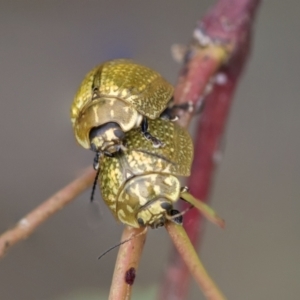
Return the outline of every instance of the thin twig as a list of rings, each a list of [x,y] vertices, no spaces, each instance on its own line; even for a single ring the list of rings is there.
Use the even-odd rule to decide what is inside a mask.
[[[172,222],[168,222],[165,226],[178,252],[182,259],[185,263],[191,274],[201,288],[204,294],[208,300],[224,300],[225,298],[221,292],[206,271],[187,235],[183,227]]]
[[[132,287],[135,279],[136,273],[139,263],[146,238],[146,233],[140,235],[139,234],[143,232],[144,229],[138,229],[132,228],[127,226],[124,230],[122,236],[121,241],[129,239],[137,235],[137,237],[120,246],[115,266],[115,268],[110,291],[109,300],[125,300],[130,299],[131,295]]]
[[[188,102],[194,106],[194,110],[190,111],[178,110],[179,119],[177,123],[184,128],[188,128],[190,121],[194,115],[201,106],[202,105],[205,110],[205,94],[209,92],[213,85],[212,80],[211,80],[228,58],[228,54],[227,45],[210,43],[211,44],[203,48],[193,41],[187,50],[186,55],[186,60],[180,72],[178,82],[175,88],[174,99],[174,103],[179,105]]]
[[[185,59],[175,92],[175,104],[183,103],[190,101],[197,107],[200,101],[204,101],[204,107],[197,130],[197,135],[195,141],[195,155],[192,168],[192,174],[188,181],[188,186],[191,194],[203,201],[207,201],[212,184],[214,171],[218,161],[222,139],[229,110],[237,84],[248,57],[251,39],[251,31],[255,13],[261,1],[257,0],[219,0],[213,8],[205,16],[194,31],[193,40],[186,53]],[[170,258],[169,264],[166,270],[165,277],[161,284],[160,299],[167,300],[180,300],[187,299],[189,276],[189,271],[175,249],[173,249]],[[201,216],[197,210],[191,210],[185,215],[184,224],[187,233],[196,248],[202,231]],[[228,57],[228,62],[220,64],[221,60],[216,56],[211,56],[210,51],[207,51],[207,47],[219,46],[226,46]],[[189,120],[189,116],[185,118],[181,121]],[[205,51],[208,55],[208,63],[206,58]],[[184,203],[182,209],[187,208]]]
[[[85,190],[92,184],[95,177],[95,172],[92,168],[88,168],[83,174],[68,185],[56,193],[21,219],[13,228],[3,233],[0,237],[0,258],[2,258],[8,250],[10,248],[18,242],[27,238],[43,223],[54,214],[68,204],[72,202],[75,198],[77,196]]]

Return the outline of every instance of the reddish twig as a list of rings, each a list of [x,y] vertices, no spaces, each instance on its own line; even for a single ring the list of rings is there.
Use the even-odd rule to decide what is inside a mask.
[[[184,63],[175,92],[175,104],[191,101],[197,108],[200,101],[204,101],[204,109],[198,126],[195,144],[195,156],[192,168],[192,174],[188,182],[191,194],[202,200],[207,201],[212,182],[216,159],[219,149],[233,95],[237,84],[248,57],[251,37],[251,30],[255,13],[261,0],[220,0],[198,25],[194,32],[194,38],[186,53]],[[176,251],[172,250],[171,259],[161,286],[160,299],[169,299],[176,300],[187,299],[187,294],[189,278],[189,271]],[[196,247],[202,231],[201,224],[201,217],[197,210],[192,210],[185,215],[184,226],[192,242]],[[221,62],[220,55],[215,55],[216,51],[209,50],[224,46],[228,56],[226,64]],[[183,115],[180,120],[184,126],[189,122],[190,116]]]
[[[28,214],[21,219],[13,228],[7,231],[0,236],[0,258],[2,258],[7,251],[11,247],[20,241],[27,238],[44,222],[54,214],[71,202],[81,193],[89,187],[93,183],[95,176],[95,172],[92,168],[88,168],[83,174],[68,185],[59,191],[44,202]]]
[[[129,227],[126,227],[123,232],[122,236],[121,241],[127,240],[137,235],[139,235],[121,246],[119,250],[117,258],[113,277],[110,291],[109,300],[130,299],[132,287],[135,279],[136,273],[146,238],[146,233],[143,233],[144,229],[137,229]]]

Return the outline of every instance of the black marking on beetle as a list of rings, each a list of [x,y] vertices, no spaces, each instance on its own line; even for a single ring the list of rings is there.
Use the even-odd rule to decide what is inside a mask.
[[[145,226],[145,224],[142,218],[138,218],[138,220],[137,220],[139,225],[141,226]]]
[[[167,211],[171,210],[172,208],[172,204],[168,202],[163,202],[162,204],[161,202],[161,207]]]
[[[118,128],[114,130],[114,132],[115,136],[119,138],[121,140],[123,140],[125,138],[125,134],[124,133],[121,129],[122,128]]]
[[[91,100],[93,101],[100,98],[99,91],[99,87],[94,85],[96,84],[93,82],[91,87],[92,93],[92,98]]]
[[[126,271],[125,276],[125,282],[129,285],[133,285],[134,281],[135,281],[136,273],[135,268],[132,267]]]

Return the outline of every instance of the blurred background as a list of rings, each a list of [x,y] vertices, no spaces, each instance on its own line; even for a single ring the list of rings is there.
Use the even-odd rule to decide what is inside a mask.
[[[158,71],[174,85],[180,67],[171,59],[170,48],[174,43],[187,43],[190,39],[195,23],[215,1],[116,1],[75,0],[71,1],[1,1],[0,2],[0,138],[1,142],[0,155],[0,232],[4,231],[53,193],[74,179],[87,166],[91,165],[93,154],[76,145],[69,117],[69,108],[80,81],[91,68],[105,60],[120,57],[129,57]],[[201,257],[209,272],[229,299],[283,300],[299,298],[300,258],[299,214],[300,210],[300,147],[299,54],[300,2],[273,0],[263,2],[257,18],[251,59],[237,91],[227,127],[224,156],[216,174],[211,204],[226,220],[227,228],[223,231],[207,223],[201,251]],[[97,194],[103,219],[95,224],[88,212],[90,190],[41,226],[33,236],[12,249],[0,263],[0,300],[86,300],[107,298],[117,251],[110,252],[98,262],[98,255],[119,241],[123,226],[116,222]],[[134,289],[135,299],[154,299],[171,244],[165,230],[156,230],[149,233]],[[189,299],[203,299],[196,286],[192,285]]]

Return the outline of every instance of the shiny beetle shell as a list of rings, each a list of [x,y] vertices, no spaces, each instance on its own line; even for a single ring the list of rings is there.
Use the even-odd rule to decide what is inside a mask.
[[[71,109],[71,119],[75,133],[75,136],[80,145],[87,149],[91,148],[89,135],[92,128],[98,127],[109,122],[115,122],[120,126],[123,132],[127,132],[131,129],[140,125],[143,117],[154,119],[158,118],[167,106],[173,94],[173,87],[158,73],[144,66],[135,63],[126,59],[119,59],[106,62],[95,68],[87,74],[80,87],[74,99]]]
[[[126,134],[126,143],[127,151],[118,153],[113,157],[102,156],[100,161],[99,182],[101,193],[104,200],[116,218],[122,222],[133,227],[149,226],[155,228],[163,225],[166,220],[166,216],[180,196],[180,184],[177,176],[189,176],[193,155],[193,146],[192,141],[187,131],[172,122],[160,119],[149,120],[149,129],[166,145],[161,148],[154,148],[140,135],[140,129],[134,129]]]

